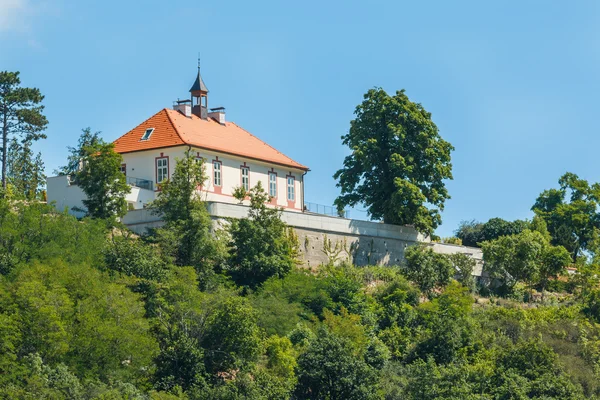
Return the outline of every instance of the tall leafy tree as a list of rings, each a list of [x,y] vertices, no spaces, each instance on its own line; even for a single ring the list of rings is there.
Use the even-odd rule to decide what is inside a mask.
[[[122,162],[122,156],[114,151],[114,144],[100,143],[85,148],[85,153],[82,163],[82,169],[77,174],[77,182],[87,196],[83,201],[89,215],[94,218],[107,219],[125,215],[127,211],[126,195],[132,189],[127,185],[125,176],[120,170]]]
[[[182,159],[177,160],[172,176],[165,182],[161,184],[161,189],[156,200],[152,204],[152,208],[156,214],[161,215],[166,225],[154,231],[157,241],[166,253],[172,257],[176,265],[183,266],[191,266],[196,269],[202,282],[212,273],[214,266],[221,262],[224,251],[219,245],[219,240],[212,235],[212,221],[207,209],[206,203],[201,197],[201,193],[197,190],[207,179],[204,169],[204,165],[198,161],[194,153],[187,151]]]
[[[40,194],[45,183],[44,164],[41,158],[41,153],[34,154],[31,148],[31,141],[19,142],[14,136],[10,142],[8,151],[7,168],[7,173],[8,183],[12,186],[13,194],[18,197],[30,200],[37,198]]]
[[[298,359],[296,397],[303,399],[329,399],[333,400],[368,399],[375,399],[380,398],[377,393],[378,385],[378,375],[376,370],[365,362],[364,358],[356,355],[354,347],[348,339],[342,338],[323,328],[319,331],[318,337],[312,341],[308,348]]]
[[[25,88],[20,86],[21,82],[19,76],[19,72],[0,71],[0,122],[2,129],[1,149],[2,151],[2,187],[6,191],[7,183],[8,147],[11,139],[17,137],[21,139],[25,142],[35,141],[47,137],[43,132],[46,127],[48,122],[46,118],[43,114],[44,106],[40,104],[44,98],[39,89],[35,88]]]
[[[261,284],[272,276],[282,277],[289,272],[296,263],[297,251],[297,240],[294,234],[280,218],[281,211],[279,209],[267,207],[268,197],[259,181],[255,187],[247,194],[250,198],[250,209],[247,218],[232,220],[229,229],[231,236],[229,264],[230,268],[229,273],[238,284],[249,287],[254,288]]]
[[[101,132],[97,131],[92,133],[91,128],[89,127],[83,129],[78,141],[78,143],[76,147],[67,146],[69,154],[67,158],[67,165],[59,167],[60,168],[54,172],[60,175],[70,175],[76,179],[76,175],[80,168],[82,160],[86,155],[86,148],[97,145],[104,144],[103,140],[100,136]]]
[[[453,265],[450,259],[444,254],[435,253],[432,248],[419,245],[406,248],[405,257],[404,274],[420,288],[420,290],[427,294],[431,294],[434,289],[446,286],[450,281],[454,273]]]
[[[546,222],[553,244],[563,246],[571,253],[573,260],[587,252],[596,253],[599,244],[600,220],[600,214],[598,210],[600,203],[600,183],[592,184],[572,173],[567,172],[559,180],[560,188],[546,190],[540,194],[532,208],[532,210]]]
[[[519,281],[532,285],[538,283],[545,289],[550,278],[555,277],[563,273],[565,268],[571,261],[567,250],[561,246],[552,246],[544,235],[537,231],[525,230],[518,235],[504,236],[492,241],[484,242],[482,246],[484,262],[484,268],[493,278],[503,279],[509,288]]]
[[[350,148],[351,154],[345,158],[343,168],[337,171],[333,177],[338,180],[337,186],[341,188],[341,194],[334,202],[339,209],[364,203],[371,217],[392,224],[411,224],[422,233],[431,234],[441,223],[440,211],[444,208],[445,200],[450,197],[443,181],[452,178],[451,152],[454,148],[450,143],[442,139],[431,117],[421,104],[412,102],[402,89],[391,96],[379,87],[368,91],[364,96],[364,100],[355,110],[356,119],[352,120],[348,134],[342,136],[343,144]]]

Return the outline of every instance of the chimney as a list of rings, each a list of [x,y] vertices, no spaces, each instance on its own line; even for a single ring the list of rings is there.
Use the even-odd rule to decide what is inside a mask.
[[[192,109],[191,100],[179,100],[175,102],[174,101],[173,109],[180,112],[181,113],[185,116],[189,118],[190,118],[192,113]]]
[[[221,125],[225,125],[225,108],[223,107],[219,107],[215,108],[210,108],[210,113],[208,113],[208,117],[213,119],[220,123]]]

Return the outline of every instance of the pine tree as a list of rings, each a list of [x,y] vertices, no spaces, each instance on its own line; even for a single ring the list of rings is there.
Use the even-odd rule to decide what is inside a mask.
[[[44,98],[39,89],[35,88],[26,88],[20,87],[20,83],[19,72],[0,71],[0,115],[2,162],[2,188],[6,189],[8,181],[7,179],[8,157],[8,146],[12,139],[17,137],[22,138],[22,143],[28,142],[29,143],[47,137],[43,132],[48,123],[46,118],[42,113],[45,107],[40,104]]]
[[[12,187],[13,195],[18,198],[23,198],[28,200],[32,200],[38,198],[44,185],[46,177],[44,173],[44,164],[41,157],[41,153],[34,154],[31,148],[32,143],[31,139],[20,143],[14,136],[10,141],[7,154],[7,181]]]

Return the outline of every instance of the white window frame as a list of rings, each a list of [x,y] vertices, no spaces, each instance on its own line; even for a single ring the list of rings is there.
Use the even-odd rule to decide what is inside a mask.
[[[295,201],[295,177],[291,176],[287,176],[287,180],[286,178],[287,184],[287,201],[291,202]]]
[[[214,186],[218,186],[221,187],[222,185],[222,163],[219,161],[213,161],[213,182]]]
[[[277,198],[277,174],[274,172],[270,172],[268,173],[269,183],[269,195],[273,198]]]
[[[141,139],[143,141],[149,140],[149,139],[152,134],[154,130],[154,128],[149,128],[147,129],[146,129],[144,134],[143,135]]]
[[[250,175],[250,171],[249,167],[243,166],[241,168],[240,166],[241,172],[241,187],[247,192],[249,191],[250,187],[249,177]]]
[[[158,184],[162,183],[168,179],[169,177],[169,158],[167,157],[158,157],[160,158],[156,158],[155,164],[156,168],[156,183]]]

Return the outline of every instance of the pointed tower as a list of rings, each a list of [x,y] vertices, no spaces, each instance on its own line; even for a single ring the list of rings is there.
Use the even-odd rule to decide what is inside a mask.
[[[192,113],[197,116],[203,119],[208,119],[208,90],[202,79],[200,72],[200,59],[198,62],[198,73],[195,81],[193,85],[190,90],[191,95],[192,107]]]

